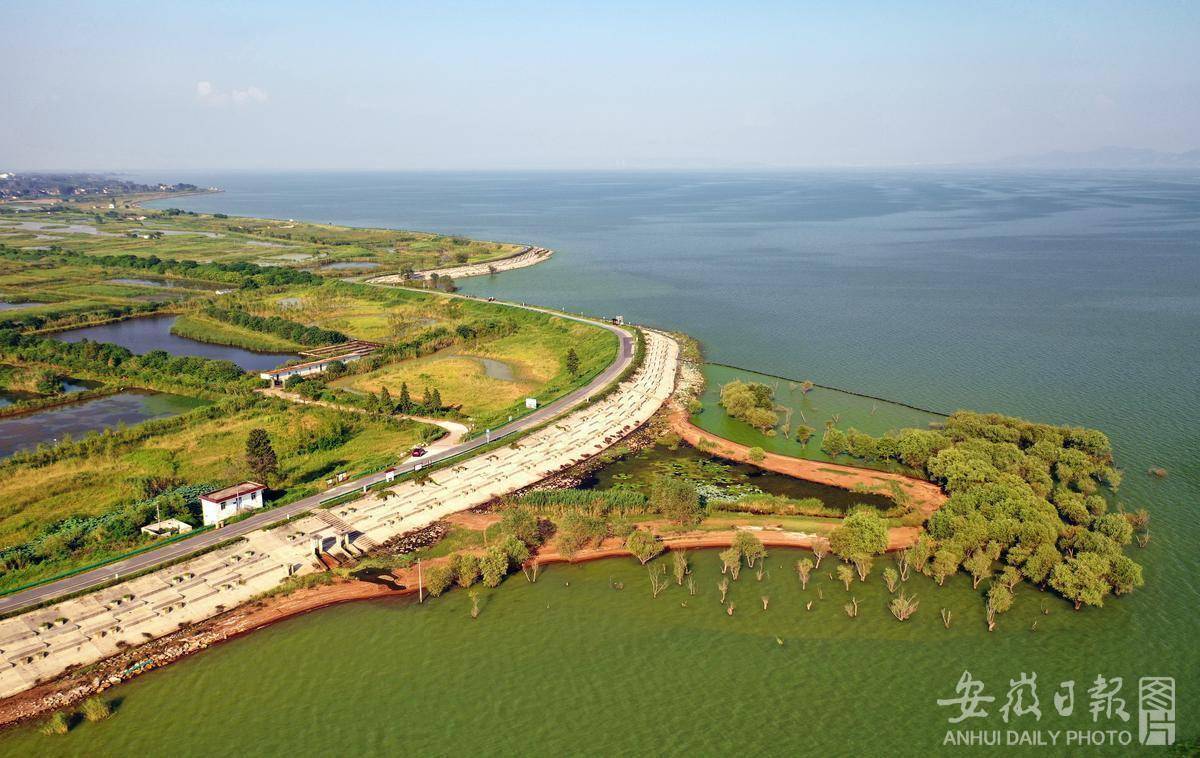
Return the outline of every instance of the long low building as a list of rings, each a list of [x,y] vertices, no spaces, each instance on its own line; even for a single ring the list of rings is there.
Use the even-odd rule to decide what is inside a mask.
[[[300,352],[301,356],[313,358],[313,360],[278,368],[260,373],[260,378],[271,382],[272,386],[280,386],[293,376],[304,376],[322,373],[333,363],[338,362],[345,364],[356,361],[376,351],[381,344],[362,340],[356,340],[336,345],[314,348]]]

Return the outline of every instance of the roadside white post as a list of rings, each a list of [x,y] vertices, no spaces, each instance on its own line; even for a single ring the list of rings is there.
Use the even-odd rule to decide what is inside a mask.
[[[417,561],[418,569],[419,599],[419,603],[423,603],[423,576],[422,572],[421,559],[418,558]]]

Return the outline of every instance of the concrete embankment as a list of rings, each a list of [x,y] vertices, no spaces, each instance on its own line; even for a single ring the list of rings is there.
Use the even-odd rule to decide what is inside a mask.
[[[432,474],[426,482],[408,481],[355,501],[320,510],[280,526],[252,531],[236,543],[111,587],[0,621],[0,697],[7,697],[62,675],[71,668],[91,664],[237,607],[291,575],[316,571],[314,548],[349,558],[395,537],[426,526],[454,512],[468,509],[535,483],[596,454],[650,418],[672,393],[678,360],[678,343],[665,335],[647,331],[643,365],[614,392],[581,408],[512,444],[499,447]]]

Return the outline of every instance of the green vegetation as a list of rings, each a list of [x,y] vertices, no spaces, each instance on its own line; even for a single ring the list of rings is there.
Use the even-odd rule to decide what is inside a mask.
[[[275,315],[265,317],[252,314],[243,310],[222,308],[210,305],[201,311],[205,317],[251,331],[270,334],[296,344],[307,346],[317,346],[337,344],[348,341],[350,337],[338,331],[300,323]]]
[[[1133,541],[1135,528],[1145,530],[1144,514],[1111,513],[1102,487],[1114,492],[1122,478],[1114,466],[1109,439],[1097,430],[1039,424],[1005,416],[959,411],[948,418],[942,430],[909,430],[875,439],[852,430],[845,435],[847,450],[852,454],[899,461],[922,470],[950,494],[949,502],[929,519],[928,532],[912,551],[912,565],[942,581],[961,566],[978,582],[993,576],[996,562],[1003,562],[1002,581],[1009,593],[1020,577],[1035,585],[1052,588],[1079,607],[1102,605],[1106,595],[1128,593],[1143,583],[1141,567],[1122,551]],[[988,602],[995,611],[1010,605],[1004,591],[998,589]]]
[[[170,515],[196,525],[200,523],[195,497],[207,488],[264,474],[278,490],[274,502],[291,500],[325,488],[324,480],[339,471],[365,471],[387,466],[421,439],[424,425],[402,420],[386,420],[333,409],[247,397],[225,400],[185,414],[124,429],[111,429],[47,449],[17,454],[0,463],[0,558],[5,563],[0,588],[9,588],[116,555],[152,541],[137,531],[145,523]],[[247,443],[254,429],[263,431],[271,439],[278,473],[252,468]],[[254,464],[266,466],[270,459],[256,433]],[[86,488],[88,498],[78,498],[79,489]]]
[[[70,723],[66,715],[62,711],[57,711],[38,729],[42,734],[50,736],[55,735],[64,735],[68,733],[70,729]]]
[[[734,380],[721,387],[720,394],[720,404],[730,416],[743,421],[769,436],[774,436],[774,428],[778,422],[778,416],[774,409],[774,394],[770,386],[760,383],[750,383]]]
[[[707,364],[702,366],[705,382],[698,407],[691,408],[692,422],[704,430],[750,447],[761,447],[765,452],[817,460],[834,460],[821,449],[822,436],[827,426],[842,429],[852,427],[877,437],[899,430],[933,428],[945,421],[943,415],[884,400],[723,365]],[[760,384],[770,389],[773,405],[760,409],[775,414],[777,420],[773,427],[763,430],[731,415],[721,403],[721,391],[734,382],[746,385]],[[904,465],[887,459],[870,460],[865,459],[855,463],[866,467],[910,473]]]
[[[82,712],[87,721],[92,722],[102,721],[108,718],[112,715],[112,709],[110,704],[96,695],[84,701],[82,708]]]
[[[159,210],[132,205],[137,198],[104,198],[75,199],[37,212],[10,216],[0,206],[0,230],[15,232],[5,240],[16,247],[46,246],[45,236],[53,238],[51,244],[91,255],[171,258],[190,262],[215,261],[222,264],[267,263],[284,270],[304,269],[324,276],[344,275],[348,272],[336,264],[371,263],[370,273],[407,273],[417,270],[492,261],[518,254],[524,248],[513,244],[477,241],[455,236],[385,229],[358,228],[290,221],[237,217],[220,214],[202,214],[171,209]],[[52,225],[41,229],[4,228],[17,220]],[[79,226],[100,232],[87,234]]]
[[[177,317],[171,326],[171,334],[200,342],[232,346],[260,352],[272,352],[295,353],[303,349],[299,344],[278,336],[248,329],[212,319],[197,312],[188,312]]]

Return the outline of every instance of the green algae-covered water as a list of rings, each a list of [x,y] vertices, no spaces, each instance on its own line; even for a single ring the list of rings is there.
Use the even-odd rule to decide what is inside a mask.
[[[66,736],[47,737],[26,728],[6,738],[5,753],[102,756],[167,755],[438,754],[566,755],[583,753],[663,755],[800,752],[873,754],[895,743],[895,753],[915,754],[940,741],[946,716],[933,700],[950,696],[963,667],[998,686],[1017,674],[1012,664],[1033,649],[1058,651],[1054,659],[1036,667],[1041,680],[1082,679],[1091,672],[1131,676],[1138,672],[1134,662],[1096,660],[1089,641],[1095,638],[1095,623],[1052,597],[1031,591],[990,636],[968,579],[959,575],[940,590],[920,575],[905,585],[922,603],[916,615],[903,625],[888,614],[879,564],[865,586],[855,583],[850,594],[823,573],[834,565],[827,559],[805,592],[791,567],[800,552],[776,548],[768,557],[763,581],[745,567],[729,592],[733,617],[720,605],[717,584],[721,577],[714,550],[692,553],[696,596],[673,582],[658,598],[651,597],[646,570],[630,558],[548,568],[535,585],[516,575],[495,591],[484,590],[479,619],[470,619],[467,593],[456,591],[418,607],[409,601],[377,601],[332,608],[290,620],[204,652],[109,692],[121,701],[108,722],[79,724]],[[1130,634],[1133,610],[1124,604],[1105,613],[1106,633]],[[850,596],[860,600],[859,617],[850,620],[841,608]],[[1041,724],[1058,728],[1082,720],[1050,718]],[[939,619],[942,606],[954,613],[949,631]]]
[[[1200,330],[1200,178],[1193,173],[861,172],[786,173],[237,174],[189,178],[227,192],[168,201],[186,209],[429,230],[545,245],[557,251],[544,265],[463,282],[465,291],[627,319],[687,332],[702,341],[708,359],[944,411],[971,408],[1101,428],[1110,435],[1125,478],[1118,500],[1150,511],[1152,542],[1132,555],[1145,565],[1145,588],[1079,614],[1025,585],[996,633],[985,632],[979,596],[962,576],[935,590],[920,579],[921,610],[906,626],[889,619],[872,598],[854,623],[832,611],[801,616],[789,625],[787,591],[774,589],[768,614],[741,615],[755,600],[743,598],[733,619],[650,597],[628,562],[554,570],[534,589],[519,582],[502,588],[471,625],[462,595],[414,612],[389,603],[332,609],[256,634],[120,690],[123,712],[108,725],[83,727],[56,745],[88,753],[96,745],[289,754],[360,749],[376,755],[396,746],[449,754],[471,746],[490,753],[794,753],[927,755],[940,749],[949,715],[937,705],[967,668],[998,698],[986,717],[959,726],[1006,730],[998,708],[1021,672],[1038,674],[1042,729],[1108,727],[1090,716],[1086,691],[1097,676],[1121,677],[1136,742],[1138,678],[1164,675],[1176,679],[1178,739],[1200,737],[1200,654],[1196,647],[1200,528],[1200,382],[1195,379]],[[1076,681],[1076,712],[1065,724],[1053,717],[1052,694],[1065,678]],[[941,629],[937,609],[956,608],[952,630]],[[622,593],[604,589],[609,573],[628,581]],[[42,751],[49,737],[8,738]],[[1165,480],[1146,475],[1152,465],[1168,469]]]

